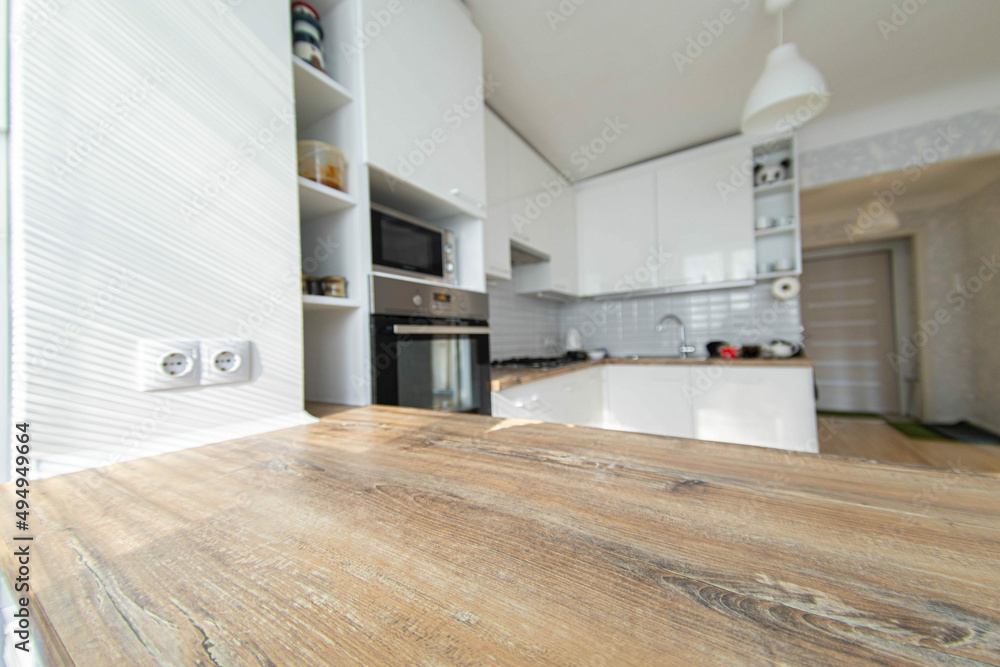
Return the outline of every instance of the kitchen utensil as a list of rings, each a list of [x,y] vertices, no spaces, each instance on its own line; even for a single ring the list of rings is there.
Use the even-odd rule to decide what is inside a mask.
[[[303,177],[342,191],[346,191],[346,161],[341,151],[335,147],[319,141],[308,140],[298,142],[298,174]]]
[[[302,15],[310,16],[318,21],[321,17],[318,11],[307,2],[299,1],[291,2],[291,10],[293,17],[296,17]]]
[[[565,346],[568,351],[577,351],[583,349],[583,339],[581,333],[575,328],[570,327],[566,332],[565,337]]]
[[[603,360],[606,356],[606,351],[602,349],[600,350],[595,350],[587,351],[588,358],[592,361],[598,361]]]
[[[735,347],[731,346],[725,346],[720,349],[720,354],[721,358],[728,360],[733,360],[739,358],[739,349]]]
[[[803,349],[801,345],[781,340],[774,340],[768,345],[764,346],[765,355],[772,358],[781,359],[785,359],[793,357]]]
[[[741,348],[740,357],[748,359],[755,359],[759,357],[761,353],[761,347],[756,345],[746,345]]]
[[[321,279],[324,296],[347,298],[347,278],[339,276],[330,276]]]
[[[774,222],[774,218],[767,216],[758,216],[756,220],[756,229],[761,230],[767,229],[773,226]]]
[[[789,271],[793,269],[794,265],[794,261],[790,258],[784,258],[775,262],[775,270],[780,271]]]
[[[293,35],[295,35],[297,40],[299,34],[307,35],[314,40],[316,45],[322,47],[324,36],[323,28],[318,19],[306,14],[302,14],[297,16],[293,16]]]
[[[321,48],[309,40],[298,40],[294,42],[293,48],[295,55],[310,63],[314,67],[325,72],[325,57]]]
[[[305,294],[317,296],[323,296],[323,284],[322,280],[309,276],[303,276],[303,293]]]
[[[707,344],[706,348],[710,357],[714,358],[718,358],[721,356],[721,352],[722,348],[730,346],[727,342],[719,341],[712,341]]]
[[[790,227],[794,226],[796,220],[794,216],[784,216],[779,219],[779,225],[782,227]]]

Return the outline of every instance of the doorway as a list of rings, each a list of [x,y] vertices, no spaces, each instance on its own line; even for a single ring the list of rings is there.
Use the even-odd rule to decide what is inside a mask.
[[[900,414],[899,376],[892,362],[896,349],[892,254],[887,249],[877,251],[807,259],[803,263],[801,306],[808,352],[814,363],[818,391],[817,408],[821,411],[882,414]]]

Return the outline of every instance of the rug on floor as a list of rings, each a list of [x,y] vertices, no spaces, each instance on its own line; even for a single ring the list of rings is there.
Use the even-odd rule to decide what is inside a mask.
[[[1000,437],[992,433],[967,422],[960,422],[953,424],[924,424],[916,422],[907,422],[893,421],[886,419],[887,423],[908,437],[914,439],[935,440],[981,444],[995,444],[1000,445]]]

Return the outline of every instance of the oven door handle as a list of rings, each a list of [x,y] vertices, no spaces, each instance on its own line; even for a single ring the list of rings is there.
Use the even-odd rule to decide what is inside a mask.
[[[492,329],[488,327],[437,326],[429,325],[393,325],[393,333],[397,335],[487,335],[492,333]]]

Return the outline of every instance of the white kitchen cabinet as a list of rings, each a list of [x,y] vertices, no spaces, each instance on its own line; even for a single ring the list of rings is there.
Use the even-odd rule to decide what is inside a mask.
[[[510,254],[510,223],[511,202],[507,155],[507,145],[509,129],[501,119],[488,107],[485,112],[485,135],[487,179],[487,218],[485,222],[485,254],[486,272],[488,276],[504,279],[511,279],[512,273]]]
[[[485,212],[486,186],[482,41],[466,7],[458,0],[429,0],[425,2],[400,4],[398,0],[363,0],[362,24],[383,25],[378,36],[370,39],[363,50],[368,163],[473,214]]]
[[[644,169],[596,179],[577,185],[576,200],[580,258],[580,289],[583,296],[628,292],[656,287],[659,256],[657,245],[656,175],[650,171]]]
[[[668,258],[659,274],[659,284],[663,287],[698,285],[749,279],[755,277],[754,194],[752,180],[752,143],[743,136],[680,153],[660,163],[656,173],[659,247]]]
[[[518,266],[514,269],[515,293],[554,293],[569,296],[576,296],[579,292],[578,284],[577,229],[575,197],[573,190],[568,184],[563,184],[563,190],[551,199],[551,203],[545,211],[539,221],[540,231],[545,234],[544,246],[549,257],[548,261]],[[551,173],[552,178],[557,178],[558,174],[553,169]]]
[[[694,429],[696,439],[778,448],[796,451],[819,452],[813,374],[812,368],[749,367],[739,368],[721,365],[693,367],[691,387]]]
[[[773,366],[734,367],[719,363],[683,365],[611,364],[592,367],[521,385],[493,394],[493,416],[527,419],[658,435],[817,453],[819,449],[812,368]]]
[[[606,428],[674,437],[695,438],[690,396],[691,371],[689,366],[679,365],[608,365],[606,369]]]
[[[488,218],[486,222],[487,237],[487,274],[501,278],[513,278],[516,293],[552,292],[576,296],[578,257],[575,194],[571,185],[529,145],[491,110],[487,110]],[[509,246],[511,241],[539,255],[548,256],[548,260],[511,268]]]
[[[547,198],[542,196],[547,184],[558,176],[549,164],[528,144],[514,131],[506,126],[507,134],[506,138],[509,186],[511,198],[510,227],[510,238],[522,245],[548,255],[552,234],[546,224],[550,208]]]
[[[593,367],[514,387],[493,394],[493,417],[532,419],[547,422],[585,426],[604,427],[603,367]]]

